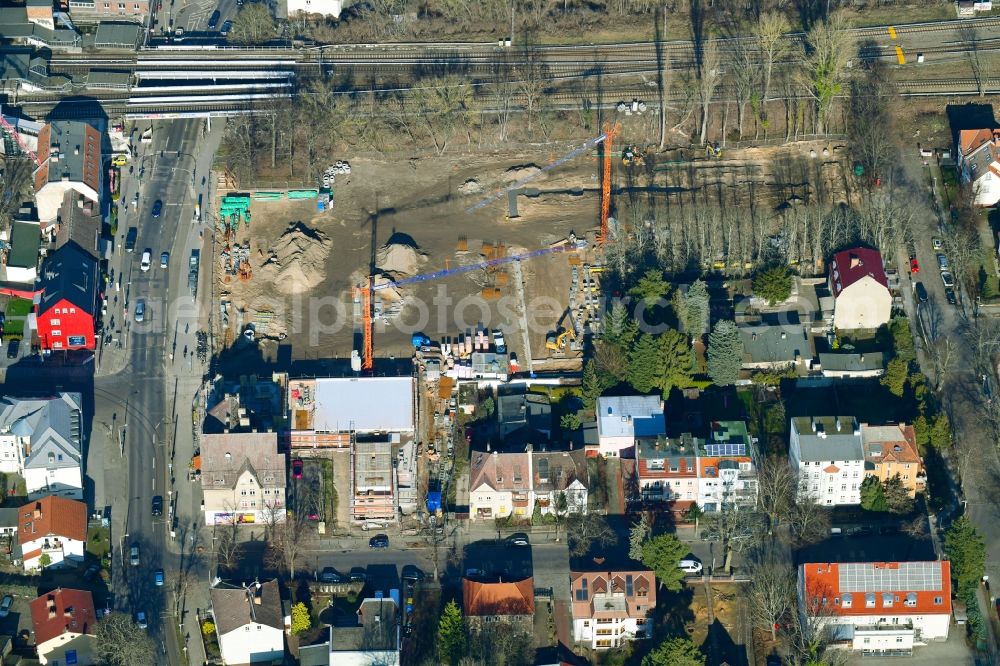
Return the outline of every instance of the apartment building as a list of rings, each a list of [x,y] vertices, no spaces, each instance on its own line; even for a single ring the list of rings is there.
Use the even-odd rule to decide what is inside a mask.
[[[654,572],[646,570],[615,570],[611,571],[571,571],[570,576],[574,640],[594,650],[617,648],[632,640],[649,638],[652,634],[652,623],[649,617],[656,605],[656,584]]]
[[[746,423],[741,421],[717,421],[711,423],[709,437],[697,450],[698,494],[697,504],[706,512],[712,512],[721,508],[724,503],[742,506],[755,506],[757,498],[757,472],[755,443],[747,431]]]
[[[286,455],[278,450],[277,434],[273,432],[202,434],[201,439],[201,450],[203,505],[205,523],[210,526],[220,524],[266,524],[271,521],[283,523],[286,512],[285,496],[287,473]]]
[[[865,457],[860,425],[853,416],[823,416],[819,417],[798,417],[791,419],[789,454],[790,463],[798,478],[800,500],[808,500],[828,506],[860,504],[860,488],[865,475]]]
[[[874,476],[883,482],[897,475],[903,485],[912,497],[926,489],[926,472],[917,447],[913,426],[905,424],[876,425],[860,424],[865,456],[865,476]]]
[[[633,498],[644,502],[658,502],[669,503],[673,511],[684,512],[699,500],[698,450],[704,442],[688,433],[675,438],[669,438],[664,435],[638,439],[636,447],[636,492],[639,496]]]

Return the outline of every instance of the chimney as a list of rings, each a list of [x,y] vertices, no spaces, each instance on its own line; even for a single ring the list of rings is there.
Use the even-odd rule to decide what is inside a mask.
[[[822,439],[824,439],[828,436],[824,429],[820,429],[817,433],[817,436]]]
[[[80,149],[79,145],[77,145],[74,150],[74,155],[79,155],[79,151]]]

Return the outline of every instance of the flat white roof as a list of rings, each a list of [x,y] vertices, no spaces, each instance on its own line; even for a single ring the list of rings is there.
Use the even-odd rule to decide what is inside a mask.
[[[314,430],[318,432],[341,432],[353,430],[361,432],[384,431],[411,432],[415,430],[413,402],[414,398],[414,377],[398,377],[324,378],[316,378],[314,425]]]

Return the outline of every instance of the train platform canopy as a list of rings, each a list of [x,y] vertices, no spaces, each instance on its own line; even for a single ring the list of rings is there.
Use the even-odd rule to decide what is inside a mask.
[[[94,47],[100,49],[124,49],[133,50],[137,48],[142,38],[142,26],[132,22],[107,22],[101,21],[98,26],[94,40]]]
[[[131,81],[131,73],[123,71],[91,70],[87,76],[87,88],[126,90],[129,88]]]

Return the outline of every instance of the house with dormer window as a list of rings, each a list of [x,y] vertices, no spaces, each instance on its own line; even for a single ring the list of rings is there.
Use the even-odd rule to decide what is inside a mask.
[[[285,497],[286,483],[286,455],[278,450],[277,432],[230,433],[225,432],[218,434],[202,434],[201,439],[201,481],[204,498],[203,507],[206,525],[231,524],[266,524],[270,522],[283,522],[286,511]]]
[[[647,570],[617,570],[613,571],[595,570],[575,570],[570,572],[570,592],[572,600],[573,633],[575,641],[595,650],[622,647],[627,641],[648,638],[652,635],[651,614],[656,605],[656,582],[654,572]]]

